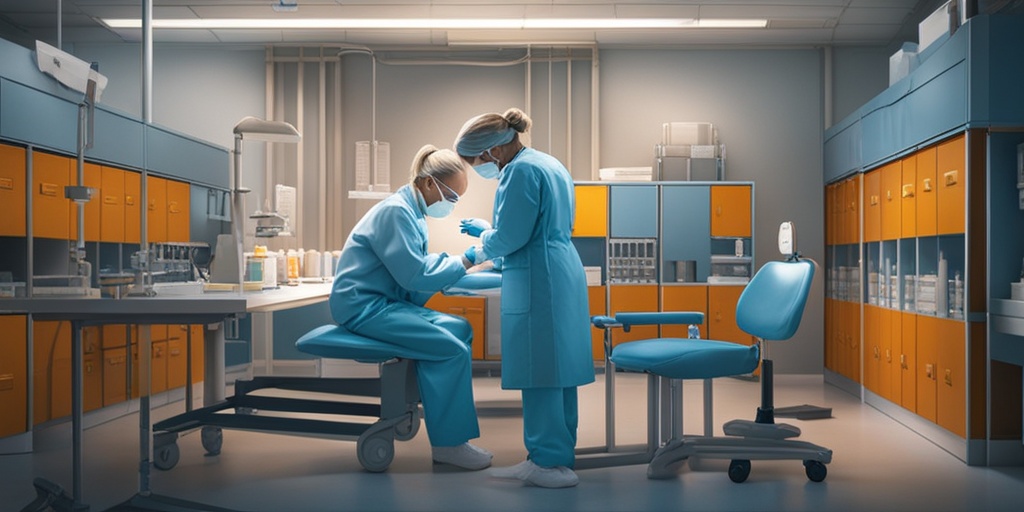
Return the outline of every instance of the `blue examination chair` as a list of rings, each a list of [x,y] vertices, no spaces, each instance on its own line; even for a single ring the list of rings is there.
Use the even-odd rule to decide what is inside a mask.
[[[649,397],[649,440],[668,439],[659,448],[642,455],[649,455],[648,478],[672,478],[682,463],[690,458],[729,459],[729,478],[737,483],[745,482],[751,470],[751,460],[802,460],[808,478],[815,482],[824,481],[832,456],[832,450],[807,442],[790,439],[801,435],[798,427],[774,422],[772,360],[767,357],[767,342],[787,340],[793,336],[799,326],[815,270],[814,262],[799,257],[795,250],[792,223],[784,223],[780,236],[780,248],[788,259],[766,263],[748,283],[737,303],[736,316],[739,328],[757,338],[757,344],[750,346],[722,341],[696,339],[658,338],[628,342],[612,348],[610,341],[605,344],[612,369],[648,373],[653,383],[657,379],[672,381],[671,400],[655,400]],[[734,420],[724,424],[725,437],[712,437],[708,423],[711,413],[710,380],[717,377],[750,375],[761,362],[761,403],[754,421]],[[705,379],[705,436],[682,435],[681,400],[678,383],[683,379]],[[591,320],[594,325],[607,330],[642,325],[689,324],[703,323],[703,313],[655,312],[651,313],[619,313],[613,317],[597,316]],[[665,393],[666,385],[649,384],[649,394]],[[782,244],[783,230],[788,243]]]

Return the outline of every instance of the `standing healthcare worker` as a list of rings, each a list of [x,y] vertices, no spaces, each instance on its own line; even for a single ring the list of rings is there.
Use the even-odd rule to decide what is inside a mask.
[[[554,157],[525,146],[519,137],[531,127],[531,121],[521,109],[511,108],[502,115],[493,112],[472,118],[463,126],[455,142],[455,151],[474,167],[483,178],[500,179],[495,197],[494,228],[481,219],[463,219],[461,231],[480,238],[481,244],[466,251],[467,258],[477,262],[503,257],[501,296],[501,320],[502,388],[522,390],[524,442],[528,452],[527,460],[513,467],[493,469],[492,476],[518,479],[544,487],[570,487],[579,483],[574,468],[578,421],[577,387],[595,381],[585,271],[571,239],[574,216],[574,185],[567,169]]]
[[[433,460],[473,470],[490,467],[492,454],[467,442],[480,436],[471,383],[471,325],[464,319],[422,307],[433,294],[451,285],[464,276],[472,263],[463,256],[428,252],[428,234],[425,216],[440,218],[448,216],[467,187],[467,164],[452,151],[427,145],[420,149],[412,164],[410,182],[369,210],[353,229],[341,253],[329,303],[333,319],[353,333],[428,354],[415,362],[419,387]]]

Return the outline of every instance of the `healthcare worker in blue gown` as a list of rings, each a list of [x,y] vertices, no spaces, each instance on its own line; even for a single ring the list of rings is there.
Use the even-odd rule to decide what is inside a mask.
[[[471,353],[472,329],[465,319],[422,307],[433,294],[450,286],[464,276],[472,265],[464,256],[428,252],[428,233],[425,217],[443,218],[449,215],[468,185],[468,165],[452,151],[428,145],[420,149],[412,164],[410,182],[369,210],[356,225],[346,241],[340,257],[329,303],[333,319],[353,333],[403,347],[423,355],[415,360],[425,422],[434,461],[477,471],[491,465],[492,453],[467,442],[480,436],[471,383]]]
[[[574,468],[578,420],[577,387],[595,381],[585,271],[571,239],[574,217],[574,186],[570,173],[555,157],[525,146],[520,137],[530,128],[531,120],[519,109],[511,108],[502,115],[491,113],[475,117],[466,122],[456,139],[454,148],[482,177],[500,180],[495,197],[493,229],[484,219],[463,219],[461,232],[480,237],[480,243],[465,252],[475,263],[503,257],[501,296],[501,376],[503,389],[521,389],[523,405],[524,441],[528,454],[527,460],[515,466],[492,470],[492,476],[518,479],[544,487],[570,487],[579,483]]]

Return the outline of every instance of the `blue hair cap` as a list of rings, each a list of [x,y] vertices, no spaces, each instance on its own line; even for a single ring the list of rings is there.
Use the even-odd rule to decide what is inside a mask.
[[[469,120],[462,128],[454,144],[457,153],[462,156],[471,157],[476,157],[482,154],[489,149],[511,142],[515,136],[516,132],[512,127],[497,131],[483,130],[467,133],[467,130],[478,120],[480,115]]]

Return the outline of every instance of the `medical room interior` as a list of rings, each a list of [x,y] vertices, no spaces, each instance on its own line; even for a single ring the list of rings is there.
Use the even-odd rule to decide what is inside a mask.
[[[1020,510],[1024,480],[1024,0],[64,0],[0,1],[0,511],[317,511]],[[423,396],[444,396],[424,374],[434,360],[400,344],[423,334],[418,328],[362,331],[335,321],[334,301],[362,293],[341,286],[351,233],[457,264],[458,279],[433,288],[401,288],[422,311],[472,328],[460,350],[480,432],[471,444],[493,455],[485,469],[458,467],[432,445],[460,415],[425,403]],[[538,413],[514,373],[540,374],[569,356],[556,350],[519,359],[544,317],[576,343],[587,377],[567,418],[570,464],[544,464],[533,448],[551,440],[523,433]],[[528,235],[557,237],[573,267],[517,252],[491,253],[502,233],[534,211],[571,219],[560,233]],[[519,108],[533,125],[502,140],[464,153],[467,119]],[[508,208],[527,171],[519,155],[549,155],[561,163],[544,171],[565,183],[563,201],[548,190],[518,200],[538,210]],[[409,180],[415,156],[427,144],[465,164],[463,194],[438,174]],[[367,220],[407,196],[425,240]],[[523,467],[572,475],[552,486]],[[546,266],[564,269],[545,282],[520,277]],[[526,148],[504,163],[498,149],[517,140]],[[490,180],[479,164],[493,159],[503,170]],[[487,229],[468,233],[463,219],[483,219]],[[415,269],[393,264],[386,279]],[[455,201],[450,216],[432,214]]]

